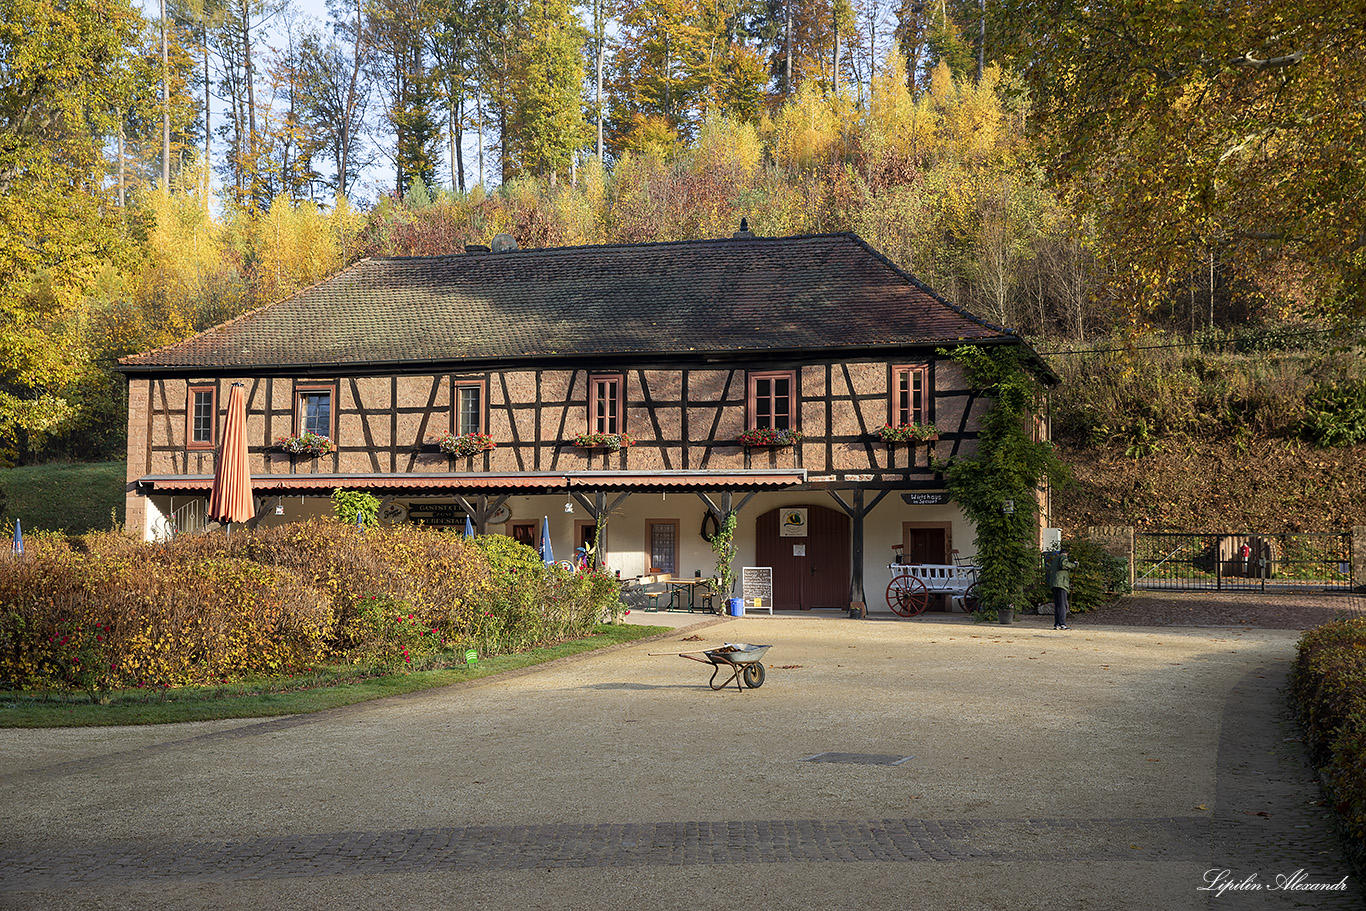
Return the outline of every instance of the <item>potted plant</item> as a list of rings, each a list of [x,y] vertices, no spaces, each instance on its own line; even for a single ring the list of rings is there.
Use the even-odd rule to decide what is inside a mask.
[[[737,441],[746,448],[767,447],[773,448],[791,446],[802,440],[802,434],[798,431],[791,429],[756,428],[742,433],[737,437]]]
[[[331,453],[335,448],[335,444],[328,437],[315,433],[310,432],[297,436],[280,437],[275,442],[275,447],[292,455],[305,455],[316,457]]]
[[[489,435],[480,433],[454,434],[447,434],[443,435],[435,440],[435,444],[440,451],[446,454],[454,456],[471,456],[494,449],[497,445]]]
[[[571,442],[574,447],[586,449],[604,449],[608,451],[615,451],[636,445],[636,440],[627,433],[593,433],[591,434],[581,434],[575,437]]]
[[[913,423],[893,426],[886,422],[875,434],[885,443],[925,442],[937,440],[939,436],[939,430],[932,424]]]

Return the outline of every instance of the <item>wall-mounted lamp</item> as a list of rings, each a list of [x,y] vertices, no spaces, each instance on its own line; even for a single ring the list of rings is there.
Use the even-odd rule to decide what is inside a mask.
[[[1003,502],[1002,510],[1004,515],[1013,515],[1015,511],[1015,504],[1012,499],[1008,499]]]

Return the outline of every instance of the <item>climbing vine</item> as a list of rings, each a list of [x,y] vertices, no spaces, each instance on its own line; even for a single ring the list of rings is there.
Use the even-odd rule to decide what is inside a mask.
[[[993,615],[999,608],[1023,604],[1024,590],[1037,569],[1039,554],[1037,539],[1040,482],[1061,477],[1062,466],[1049,442],[1034,439],[1030,429],[1043,401],[1042,389],[1026,367],[1026,353],[1016,346],[967,346],[944,354],[964,366],[970,387],[993,400],[979,431],[977,454],[969,458],[957,458],[941,464],[951,496],[975,527],[977,556],[980,568],[978,587],[981,610]]]
[[[728,513],[720,523],[718,531],[709,539],[710,547],[717,557],[713,586],[720,594],[722,598],[730,598],[736,579],[733,565],[736,552],[734,537],[737,526],[737,515],[733,511]]]

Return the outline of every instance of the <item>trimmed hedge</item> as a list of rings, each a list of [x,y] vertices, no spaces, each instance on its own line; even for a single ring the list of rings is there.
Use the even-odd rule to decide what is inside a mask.
[[[531,549],[502,536],[464,537],[417,526],[364,529],[323,520],[223,535],[182,536],[163,544],[145,544],[108,532],[71,539],[55,534],[33,535],[23,558],[0,561],[0,681],[17,688],[83,689],[94,699],[107,689],[217,683],[254,676],[290,674],[324,661],[399,668],[444,650],[476,649],[484,656],[542,646],[587,634],[597,622],[619,611],[618,583],[603,573],[570,573],[543,564]]]
[[[1300,640],[1291,678],[1292,695],[1306,731],[1306,741],[1315,764],[1322,770],[1325,786],[1345,825],[1358,869],[1366,870],[1366,617],[1338,620],[1306,633]]]

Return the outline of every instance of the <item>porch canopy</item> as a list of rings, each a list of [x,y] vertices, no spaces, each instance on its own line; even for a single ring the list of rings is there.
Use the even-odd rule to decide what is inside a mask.
[[[651,491],[693,490],[748,490],[789,488],[806,483],[807,473],[804,469],[774,470],[692,471],[591,471],[557,472],[390,474],[272,474],[251,476],[252,489],[257,495],[300,494],[309,493],[328,494],[337,489],[373,490],[393,494],[437,496],[496,492],[527,495],[561,493],[567,489]],[[214,481],[211,475],[145,475],[134,483],[143,494],[190,494],[209,491]]]

